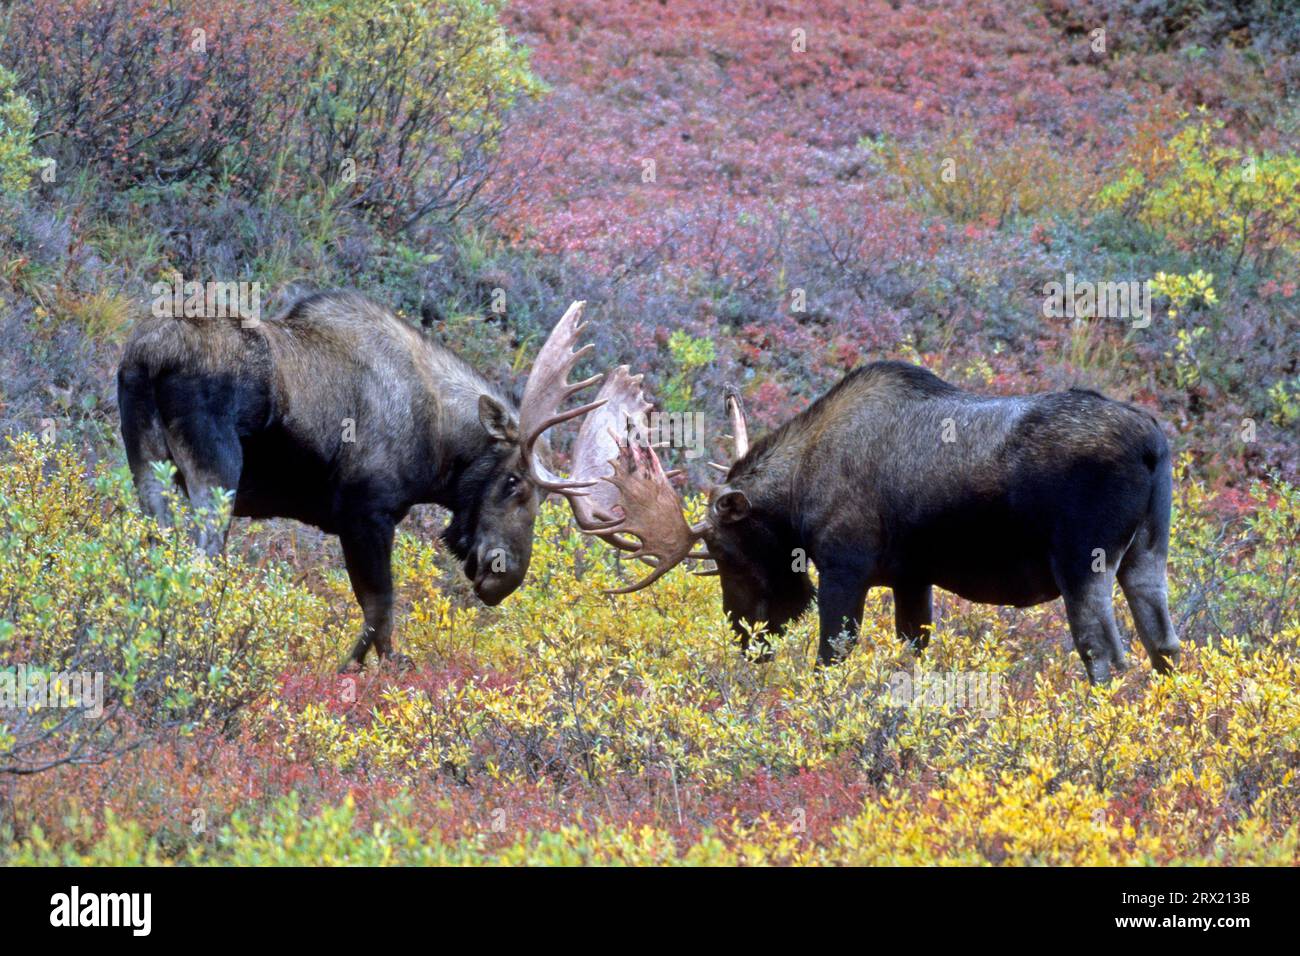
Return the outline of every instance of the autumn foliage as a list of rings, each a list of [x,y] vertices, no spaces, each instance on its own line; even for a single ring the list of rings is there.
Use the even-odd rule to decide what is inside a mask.
[[[1290,487],[1271,497],[1262,488],[1236,518],[1212,518],[1201,485],[1184,477],[1177,506],[1172,605],[1190,645],[1172,678],[1157,678],[1144,662],[1109,687],[1083,684],[1056,607],[1013,612],[949,601],[932,647],[920,660],[894,639],[889,604],[878,591],[869,602],[862,647],[829,672],[810,667],[815,613],[778,641],[775,661],[761,667],[741,654],[721,614],[714,582],[675,572],[659,589],[617,599],[599,593],[634,574],[574,533],[563,505],[546,507],[527,585],[496,612],[465,606],[430,544],[403,534],[398,547],[406,650],[420,662],[412,672],[331,673],[357,623],[341,568],[297,583],[223,561],[215,566],[178,565],[172,531],[131,561],[111,556],[142,530],[123,470],[80,479],[64,456],[27,441],[0,472],[3,650],[11,658],[86,665],[88,648],[121,655],[102,734],[183,717],[180,736],[152,734],[112,761],[58,767],[13,789],[12,862],[349,862],[1044,863],[1295,862],[1300,843],[1296,827],[1300,594],[1284,575],[1300,524],[1300,497]],[[956,700],[944,690],[958,674],[984,674],[986,694]],[[40,579],[23,573],[57,539],[70,546]],[[0,773],[23,754],[8,722],[0,725]],[[227,705],[248,700],[232,724]]]
[[[223,189],[251,194],[293,195],[307,179],[341,205],[364,207],[392,228],[406,228],[433,212],[460,212],[481,187],[502,127],[502,116],[516,99],[539,90],[524,53],[500,29],[492,3],[456,0],[433,4],[411,0],[399,3],[272,0],[266,3],[129,0],[107,4],[85,0],[15,5],[2,54],[40,109],[39,130],[54,157],[70,170],[92,168],[118,185],[216,180]]]
[[[1300,33],[1281,5],[1074,0],[644,2],[640,0],[118,0],[21,0],[6,7],[0,55],[0,524],[0,670],[97,671],[108,677],[103,713],[0,706],[0,862],[15,863],[1290,864],[1300,862],[1300,593],[1297,589],[1300,276]],[[361,624],[336,541],[294,522],[236,523],[224,558],[197,560],[183,537],[141,517],[122,461],[112,374],[126,328],[149,303],[151,284],[178,271],[188,278],[261,281],[268,311],[317,288],[360,287],[509,386],[569,301],[586,298],[593,370],[631,362],[663,410],[703,415],[707,456],[664,450],[699,510],[710,458],[724,457],[723,387],[740,387],[756,434],[794,414],[854,366],[883,357],[919,363],[961,386],[997,395],[1083,386],[1138,405],[1158,418],[1176,455],[1170,606],[1185,647],[1174,676],[1157,677],[1135,642],[1133,669],[1107,687],[1086,686],[1058,604],[1013,611],[941,597],[933,644],[917,658],[895,640],[888,591],[871,593],[859,648],[834,670],[812,668],[813,613],[779,640],[771,664],[745,659],[722,612],[716,581],[673,570],[655,589],[616,599],[600,593],[636,573],[578,535],[561,505],[545,505],[526,584],[498,608],[481,607],[437,538],[446,514],[417,508],[397,536],[398,643],[414,666],[334,673]],[[1079,280],[1151,282],[1151,323],[1046,314],[1045,283]],[[992,696],[954,698],[971,676]]]

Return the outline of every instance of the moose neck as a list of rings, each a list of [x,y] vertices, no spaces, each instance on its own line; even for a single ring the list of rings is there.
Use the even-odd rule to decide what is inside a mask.
[[[760,504],[755,514],[756,519],[761,522],[764,530],[764,536],[769,544],[769,549],[765,549],[766,555],[773,564],[784,568],[796,559],[807,554],[807,545],[793,520],[794,514],[788,503],[783,502],[779,504]]]
[[[747,455],[732,466],[724,483],[743,492],[749,498],[754,514],[761,515],[765,528],[780,546],[792,548],[806,547],[801,527],[801,505],[797,470],[803,448],[781,429],[766,436],[752,446]]]

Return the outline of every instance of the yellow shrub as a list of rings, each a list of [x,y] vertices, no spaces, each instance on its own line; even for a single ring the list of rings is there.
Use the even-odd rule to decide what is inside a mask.
[[[1188,640],[1173,676],[1157,677],[1137,650],[1137,667],[1107,687],[1088,686],[1054,605],[1013,611],[940,598],[942,618],[930,648],[918,659],[895,639],[889,595],[878,588],[867,601],[860,645],[841,666],[821,671],[812,665],[816,613],[808,612],[775,645],[775,660],[763,666],[743,658],[721,612],[716,582],[676,569],[654,588],[618,598],[599,591],[641,574],[575,532],[563,503],[543,506],[526,584],[497,609],[461,609],[460,584],[439,573],[435,546],[403,533],[398,542],[399,591],[410,612],[399,624],[398,643],[439,679],[387,673],[364,708],[271,693],[278,667],[331,667],[358,624],[342,574],[331,570],[327,597],[229,562],[194,563],[177,539],[137,517],[124,477],[113,472],[86,481],[74,456],[24,440],[0,471],[0,603],[10,624],[0,637],[3,660],[84,659],[90,646],[143,719],[219,724],[251,696],[266,701],[243,726],[279,760],[362,781],[387,781],[410,794],[526,792],[626,792],[662,780],[672,801],[695,802],[763,778],[779,786],[807,777],[862,786],[860,802],[826,822],[781,812],[723,811],[691,840],[625,820],[579,819],[490,841],[422,831],[396,806],[382,821],[361,829],[351,804],[317,806],[309,816],[288,796],[265,811],[238,812],[219,836],[187,851],[194,862],[721,863],[925,863],[1096,864],[1296,861],[1300,735],[1300,621],[1288,569],[1300,520],[1300,498],[1290,486],[1258,487],[1253,511],[1226,524],[1214,516],[1207,488],[1179,472],[1171,565],[1175,618]],[[74,851],[33,837],[7,857],[28,862],[157,859],[154,837],[127,822],[107,822]],[[978,701],[949,693],[962,674],[992,681],[992,696]]]
[[[0,66],[0,192],[11,193],[22,192],[32,185],[33,175],[40,166],[40,160],[32,154],[33,132],[36,121],[36,113],[28,99],[16,89],[16,77],[12,71]]]
[[[887,145],[884,150],[885,161],[909,201],[927,211],[938,213],[957,222],[980,222],[1000,226],[1016,216],[1031,216],[1051,211],[1071,212],[1083,207],[1095,184],[1066,151],[1042,138],[1024,138],[1009,142],[980,141],[973,132],[947,133],[931,141],[907,146]]]
[[[306,637],[323,618],[321,606],[279,572],[260,573],[225,560],[199,560],[183,535],[161,531],[139,514],[125,472],[99,467],[91,478],[73,449],[47,445],[29,436],[10,441],[10,457],[0,467],[0,667],[51,675],[72,672],[102,675],[104,714],[67,721],[41,709],[0,712],[0,769],[59,758],[67,749],[90,748],[82,757],[123,746],[122,722],[135,727],[222,725],[246,702],[266,693],[290,660],[291,646]]]
[[[1293,154],[1250,154],[1222,140],[1223,121],[1208,118],[1203,107],[1195,119],[1183,113],[1183,125],[1160,150],[1151,151],[1147,142],[1134,143],[1130,165],[1097,196],[1100,207],[1116,209],[1145,223],[1185,249],[1222,251],[1233,259],[1234,271],[1247,257],[1267,270],[1280,252],[1292,257],[1300,253],[1300,156]]]

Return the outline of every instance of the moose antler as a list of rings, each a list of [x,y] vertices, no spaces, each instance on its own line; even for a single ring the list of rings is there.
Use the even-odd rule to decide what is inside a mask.
[[[580,320],[585,301],[574,301],[557,324],[540,351],[528,378],[522,398],[519,426],[522,452],[534,482],[541,490],[561,493],[571,498],[594,485],[594,481],[565,481],[549,470],[536,455],[535,445],[545,431],[555,425],[582,415],[601,406],[604,402],[599,400],[561,412],[561,405],[576,393],[598,382],[602,376],[597,375],[577,383],[570,383],[567,379],[577,362],[595,347],[590,344],[574,349],[584,325]]]
[[[749,443],[746,418],[739,391],[734,385],[729,385],[726,390],[725,402],[731,422],[734,447],[732,463],[738,462],[748,453]]]
[[[574,447],[571,471],[574,479],[594,483],[582,496],[570,499],[576,522],[582,530],[593,533],[602,525],[608,525],[617,519],[619,500],[618,487],[604,480],[613,474],[611,461],[618,453],[621,442],[646,437],[646,415],[652,407],[645,397],[641,387],[642,375],[631,375],[627,365],[615,368],[606,378],[596,399],[604,404],[584,417]],[[634,552],[640,545],[611,534],[599,533],[600,537],[616,547]]]
[[[640,543],[617,544],[631,555],[653,565],[654,570],[639,582],[607,592],[613,594],[629,593],[649,586],[686,558],[708,560],[708,554],[692,552],[693,547],[709,529],[708,521],[688,526],[683,513],[680,497],[670,483],[652,447],[633,440],[618,445],[618,454],[610,461],[614,474],[602,479],[617,490],[622,517],[590,531],[604,538],[634,536]]]
[[[733,384],[726,387],[725,404],[731,421],[733,445],[732,464],[741,460],[747,454],[749,446],[746,418],[739,391]],[[730,466],[709,461],[708,465],[724,475],[729,474]]]
[[[653,566],[653,571],[641,581],[608,593],[628,593],[649,586],[684,560],[709,560],[709,554],[691,550],[709,528],[707,521],[690,526],[684,518],[681,499],[662,467],[647,434],[645,415],[652,408],[641,390],[641,375],[631,375],[626,365],[618,367],[609,375],[598,396],[605,405],[584,420],[574,449],[574,476],[584,480],[599,479],[599,483],[581,498],[570,499],[578,525],[584,531]]]

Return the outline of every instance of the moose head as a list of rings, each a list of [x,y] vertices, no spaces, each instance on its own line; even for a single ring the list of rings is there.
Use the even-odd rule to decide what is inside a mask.
[[[573,368],[593,348],[590,344],[574,349],[584,325],[580,320],[584,302],[572,303],[543,346],[530,372],[517,413],[497,398],[485,392],[478,395],[478,420],[489,441],[486,450],[474,458],[458,487],[458,502],[442,538],[461,563],[477,597],[489,606],[498,604],[521,584],[530,564],[534,523],[541,497],[553,492],[574,500],[595,481],[563,480],[547,468],[539,454],[546,430],[601,407],[603,399],[563,411],[561,406],[576,393],[601,381],[600,374],[572,384],[567,380]]]

